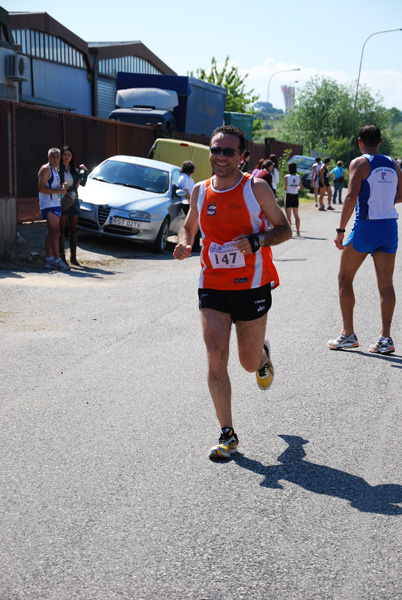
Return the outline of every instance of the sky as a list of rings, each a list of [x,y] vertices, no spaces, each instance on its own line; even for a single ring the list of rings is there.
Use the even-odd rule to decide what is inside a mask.
[[[173,0],[153,0],[147,4],[142,0],[99,0],[95,3],[73,0],[63,3],[57,3],[46,0],[1,0],[1,6],[9,11],[31,11],[46,12],[85,41],[140,41],[180,76],[201,68],[208,69],[214,56],[220,65],[229,55],[231,65],[237,66],[241,75],[247,75],[246,90],[253,89],[260,101],[269,101],[277,108],[284,108],[281,85],[293,85],[298,92],[313,76],[331,78],[342,84],[351,83],[355,88],[364,44],[360,83],[368,86],[373,96],[382,95],[382,104],[387,108],[394,106],[402,110],[402,0],[338,0],[332,3],[325,3],[315,0],[289,0],[285,2],[249,3],[243,0],[188,2]],[[395,29],[399,31],[377,33]],[[301,71],[289,71],[298,67]]]

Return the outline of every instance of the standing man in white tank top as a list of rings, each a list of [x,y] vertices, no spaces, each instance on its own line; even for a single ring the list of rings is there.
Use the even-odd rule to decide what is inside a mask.
[[[60,197],[66,194],[68,186],[65,188],[61,186],[60,178],[57,169],[61,157],[60,149],[54,147],[48,150],[48,163],[41,167],[38,174],[38,182],[39,204],[43,219],[47,220],[47,230],[45,242],[46,257],[45,262],[45,268],[67,271],[71,268],[59,258],[59,222],[61,214],[61,208]]]

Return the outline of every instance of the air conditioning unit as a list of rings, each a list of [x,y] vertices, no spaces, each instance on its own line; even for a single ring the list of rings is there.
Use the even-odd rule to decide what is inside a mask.
[[[9,79],[16,81],[26,81],[28,78],[28,57],[15,53],[7,56],[7,65],[6,74]]]

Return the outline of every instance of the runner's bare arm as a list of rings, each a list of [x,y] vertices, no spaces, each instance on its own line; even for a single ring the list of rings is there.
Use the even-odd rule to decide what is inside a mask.
[[[54,190],[50,190],[47,186],[47,182],[50,176],[50,170],[48,166],[45,165],[40,168],[38,182],[38,192],[50,194],[55,192]]]
[[[182,260],[191,256],[191,251],[195,236],[198,229],[198,211],[197,207],[199,188],[199,184],[196,184],[192,192],[190,202],[190,208],[184,223],[178,234],[178,242],[173,253],[174,258],[178,260]]]
[[[397,190],[396,203],[401,203],[402,201],[402,174],[401,170],[395,161],[394,162],[395,164],[398,177],[398,185]]]
[[[262,246],[270,246],[277,245],[291,238],[292,234],[291,229],[285,216],[281,209],[277,203],[274,195],[269,185],[264,180],[254,179],[252,183],[253,192],[259,204],[264,215],[272,226],[271,230],[263,233],[264,239]],[[235,239],[240,241],[235,246],[247,255],[252,252],[247,236],[240,236]]]
[[[264,233],[265,242],[261,245],[271,246],[279,244],[291,238],[292,234],[291,229],[284,213],[278,205],[273,192],[268,184],[264,181],[253,181],[253,191],[264,215],[272,226],[272,230]]]

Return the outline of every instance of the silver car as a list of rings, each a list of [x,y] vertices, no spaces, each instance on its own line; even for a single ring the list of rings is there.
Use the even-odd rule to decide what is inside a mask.
[[[89,176],[85,187],[78,188],[82,203],[78,224],[80,230],[116,238],[122,238],[150,245],[154,251],[161,252],[165,249],[169,235],[177,234],[184,220],[184,213],[180,210],[182,200],[185,196],[185,191],[177,187],[180,171],[178,167],[167,163],[138,157],[119,155],[108,158],[95,168]]]

